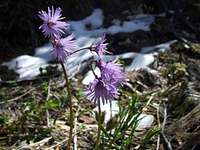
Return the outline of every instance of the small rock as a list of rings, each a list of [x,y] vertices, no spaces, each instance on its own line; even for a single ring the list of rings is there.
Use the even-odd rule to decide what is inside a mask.
[[[147,128],[150,128],[154,121],[154,116],[145,114],[141,114],[139,117],[139,119],[141,119],[138,124],[137,130],[143,130]]]

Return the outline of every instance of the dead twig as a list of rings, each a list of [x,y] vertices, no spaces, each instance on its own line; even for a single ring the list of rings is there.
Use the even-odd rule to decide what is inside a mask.
[[[51,138],[52,140],[52,137],[47,137],[49,138],[46,138],[38,142],[29,144],[30,145],[25,145],[17,148],[17,150],[29,149],[33,149],[33,150],[37,148],[35,147],[40,147],[47,143],[47,141],[48,143]]]
[[[45,149],[46,150],[51,150],[55,148],[57,148],[64,143],[67,143],[65,142],[69,139],[65,139],[63,140],[60,142],[59,142],[56,144],[50,147]]]
[[[159,114],[160,110],[160,105],[159,103],[157,110],[157,118],[158,128],[162,127],[161,126],[160,119],[160,114],[159,116],[160,112]],[[159,134],[157,139],[157,143],[156,150],[159,150],[160,148],[160,134]]]
[[[35,90],[35,88],[31,88],[30,90],[21,95],[17,97],[13,98],[12,99],[1,102],[0,101],[0,105],[6,103],[8,103],[16,101],[22,98],[30,93],[34,90]]]
[[[77,122],[80,108],[80,107],[79,105],[75,115],[74,124],[74,134],[73,138],[74,146],[74,150],[77,150]]]
[[[161,135],[165,143],[166,147],[168,150],[172,150],[172,147],[170,141],[169,141],[164,133],[165,126],[167,118],[167,108],[165,104],[164,105],[164,118],[161,130]]]
[[[50,97],[51,84],[51,80],[49,80],[48,88],[46,101],[47,103]],[[49,116],[49,112],[47,108],[46,110],[46,117],[47,125],[48,129],[50,126]]]

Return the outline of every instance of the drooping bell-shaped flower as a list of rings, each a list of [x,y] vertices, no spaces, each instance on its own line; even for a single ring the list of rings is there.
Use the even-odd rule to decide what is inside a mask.
[[[87,98],[96,104],[100,104],[102,102],[103,104],[107,103],[107,102],[112,100],[118,96],[118,92],[116,86],[99,78],[100,79],[94,79],[93,82],[91,82],[86,92],[86,96],[89,97]]]

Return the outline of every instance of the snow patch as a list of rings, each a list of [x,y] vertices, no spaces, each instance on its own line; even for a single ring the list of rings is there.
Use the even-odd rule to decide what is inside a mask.
[[[162,52],[170,49],[170,45],[175,44],[173,43],[177,42],[177,40],[173,40],[171,41],[157,45],[153,46],[145,47],[144,46],[141,50],[142,53],[147,53],[158,50],[158,51],[162,51]]]
[[[154,62],[154,55],[156,54],[152,53],[149,53],[151,54],[138,54],[135,58],[134,57],[132,62],[129,66],[128,65],[126,69],[129,71],[137,70],[142,69],[147,69],[150,64]]]
[[[113,21],[114,24],[107,28],[102,27],[104,19],[103,11],[100,9],[95,9],[92,14],[84,19],[77,21],[70,21],[67,23],[71,24],[71,31],[75,35],[77,44],[79,48],[89,47],[99,36],[103,35],[103,33],[114,34],[121,32],[126,32],[124,33],[133,32],[139,30],[143,30],[148,31],[151,25],[155,18],[155,16],[151,15],[146,15],[142,14],[138,15],[132,17],[131,20],[122,22],[117,20]],[[24,80],[31,79],[35,77],[40,74],[39,68],[43,67],[41,68],[47,67],[49,62],[53,60],[54,58],[51,52],[53,47],[49,44],[43,46],[35,49],[35,56],[30,56],[26,55],[17,57],[9,62],[2,64],[9,67],[9,69],[14,69],[19,75],[19,80]],[[85,51],[80,51],[70,56],[66,63],[66,67],[68,74],[72,76],[79,72],[84,70],[88,65],[88,60],[96,59],[96,56],[88,50],[83,50]],[[115,56],[106,56],[102,57],[107,61],[117,58],[132,59],[133,61],[128,67],[127,65],[127,70],[139,69],[140,67],[144,67],[153,61],[152,59],[153,55],[144,54],[126,53],[128,54],[123,54]],[[16,63],[19,67],[16,67]]]
[[[38,57],[35,57],[27,55],[23,55],[14,59],[9,62],[5,63],[3,63],[3,65],[8,66],[9,69],[13,69],[18,75],[19,73],[19,79],[25,80],[29,80],[40,74],[40,69],[38,68],[46,68],[48,65],[46,60]]]
[[[155,18],[155,16],[151,15],[146,15],[142,14],[134,16],[132,20],[128,21],[121,22],[120,20],[116,20],[116,18],[113,22],[113,25],[107,28],[103,28],[101,27],[103,23],[104,18],[103,13],[101,9],[95,9],[93,13],[88,17],[82,20],[78,21],[69,21],[69,24],[70,22],[72,32],[77,36],[98,36],[104,34],[102,33],[114,34],[122,32],[124,33],[128,33],[133,32],[137,30],[141,30],[148,31],[150,30],[150,25],[154,22]]]
[[[102,103],[100,104],[101,110],[101,112],[105,112],[105,118],[104,122],[105,124],[108,123],[109,120],[113,117],[119,113],[119,109],[118,102],[116,101],[111,101],[111,104],[110,103],[110,102],[109,102],[104,105]],[[140,114],[138,118],[139,122],[138,123],[137,130],[143,130],[151,127],[154,121],[154,116],[145,114]],[[97,112],[98,112],[98,107],[97,107],[92,110]],[[136,117],[134,116],[131,118],[133,119]]]
[[[95,78],[95,77],[92,71],[90,71],[85,75],[87,76],[83,79],[82,84],[86,85],[90,85],[88,84],[93,81]],[[95,74],[99,77],[100,77],[100,72],[99,68],[96,67],[94,70]]]
[[[112,103],[109,102],[103,105],[103,103],[100,104],[101,112],[105,112],[105,118],[104,122],[106,123],[113,117],[117,114],[119,113],[119,109],[118,102],[113,100],[113,101],[110,102]],[[95,111],[98,112],[98,107],[97,107],[93,109],[94,113]]]
[[[149,68],[149,65],[153,63],[155,59],[154,57],[158,54],[156,51],[165,51],[170,49],[170,45],[176,42],[176,40],[172,40],[174,41],[171,41],[157,45],[154,46],[144,47],[141,49],[141,53],[128,52],[123,54],[113,56],[113,55],[106,55],[102,58],[106,61],[109,61],[115,59],[122,59],[126,60],[127,59],[131,59],[132,61],[129,65],[125,66],[125,70],[128,71],[132,71],[136,70],[136,71],[141,69],[145,69],[151,72],[151,71],[155,72],[153,70]],[[89,80],[92,81],[90,80],[94,79],[94,75],[91,73],[87,73],[85,77],[82,82],[84,85],[88,85],[90,83]]]
[[[155,17],[152,15],[137,15],[139,16],[135,16],[135,18],[133,20],[129,21],[124,21],[121,27],[120,24],[116,24],[112,26],[107,29],[107,33],[115,34],[120,32],[127,33],[133,32],[139,30],[149,31],[150,30],[150,26],[154,21]]]

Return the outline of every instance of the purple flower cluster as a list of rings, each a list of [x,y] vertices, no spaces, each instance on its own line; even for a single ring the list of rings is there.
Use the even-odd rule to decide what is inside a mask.
[[[114,99],[118,96],[118,87],[124,82],[125,78],[122,67],[118,64],[113,61],[109,62],[105,62],[102,60],[102,56],[107,52],[107,45],[105,35],[103,35],[101,39],[91,45],[90,50],[96,52],[100,59],[97,63],[97,67],[99,68],[101,73],[100,77],[96,77],[93,82],[92,81],[88,87],[86,94],[88,98],[89,99],[98,105],[101,101],[104,104]],[[73,53],[75,48],[77,47],[75,43],[74,36],[71,34],[64,38],[62,36],[69,27],[69,26],[70,25],[63,21],[64,17],[62,17],[61,12],[61,8],[56,8],[55,10],[53,6],[50,10],[49,6],[47,12],[43,11],[39,11],[38,15],[43,22],[43,24],[38,28],[42,30],[42,31],[45,37],[50,38],[50,40],[53,46],[53,53],[58,60],[62,63],[64,62],[69,55]]]
[[[49,39],[51,40],[53,47],[53,53],[56,58],[61,62],[64,62],[67,57],[68,56],[72,53],[76,47],[73,35],[70,35],[64,38],[62,38],[62,34],[63,35],[65,30],[67,30],[69,26],[70,25],[63,21],[60,21],[64,19],[64,17],[61,17],[61,8],[56,8],[55,11],[53,5],[51,10],[48,6],[48,10],[47,12],[43,11],[39,11],[39,13],[38,15],[43,22],[43,24],[38,28],[41,29],[45,37],[51,38]]]
[[[101,101],[104,104],[118,97],[118,87],[124,82],[125,78],[122,67],[118,64],[113,61],[109,62],[104,62],[101,58],[101,57],[105,52],[107,48],[107,43],[103,43],[105,42],[105,36],[103,36],[103,37],[101,40],[91,46],[94,50],[100,58],[100,59],[97,63],[98,68],[99,68],[101,73],[100,77],[98,77],[95,75],[96,77],[93,82],[90,83],[86,92],[87,97],[96,104],[100,104]]]

